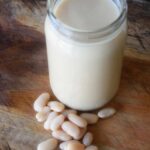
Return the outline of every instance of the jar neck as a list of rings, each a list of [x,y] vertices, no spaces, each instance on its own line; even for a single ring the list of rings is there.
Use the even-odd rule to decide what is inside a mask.
[[[125,20],[127,16],[127,4],[126,0],[113,0],[113,1],[118,8],[120,13],[117,19],[107,26],[106,26],[103,28],[97,30],[91,31],[81,31],[83,30],[78,31],[72,28],[70,28],[62,22],[55,16],[54,11],[55,7],[57,4],[58,0],[47,0],[47,6],[48,16],[51,22],[51,23],[55,30],[56,30],[61,34],[66,37],[73,40],[82,42],[83,41],[97,41],[110,35],[116,31],[122,25]]]

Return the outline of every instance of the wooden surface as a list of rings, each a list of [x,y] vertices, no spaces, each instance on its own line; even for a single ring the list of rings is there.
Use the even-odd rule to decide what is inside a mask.
[[[44,131],[41,124],[37,123],[34,117],[35,114],[32,108],[32,104],[35,98],[43,91],[50,91],[49,88],[48,72],[45,42],[43,31],[43,24],[46,12],[45,7],[45,0],[34,0],[30,1],[20,0],[0,0],[0,150],[35,150],[37,143],[50,137],[50,133]],[[114,106],[118,111],[116,115],[110,119],[102,120],[95,126],[90,127],[90,130],[93,131],[95,138],[95,144],[99,145],[99,150],[150,150],[150,2],[146,1],[134,0],[136,1],[129,0],[129,12],[128,16],[129,22],[128,40],[125,52],[124,62],[120,88],[117,95],[109,105]]]

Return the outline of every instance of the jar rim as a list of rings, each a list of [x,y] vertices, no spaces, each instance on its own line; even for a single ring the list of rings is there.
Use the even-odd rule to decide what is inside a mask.
[[[47,8],[48,16],[51,21],[52,24],[55,29],[59,31],[63,35],[76,40],[79,40],[79,36],[81,41],[82,40],[86,38],[91,39],[103,38],[111,34],[120,27],[126,18],[127,14],[128,7],[127,5],[127,1],[125,0],[121,0],[122,9],[119,16],[110,24],[102,28],[91,31],[78,30],[78,31],[73,28],[69,28],[69,27],[59,20],[57,18],[54,14],[50,9],[50,4],[51,6],[50,0],[47,0],[48,4],[47,3]]]

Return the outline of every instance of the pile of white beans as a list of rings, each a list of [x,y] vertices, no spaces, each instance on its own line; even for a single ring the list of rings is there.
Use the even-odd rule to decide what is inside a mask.
[[[58,148],[58,144],[60,149],[65,150],[98,150],[98,146],[92,145],[93,139],[93,135],[92,133],[87,131],[87,126],[92,124],[96,124],[97,123],[99,118],[107,118],[115,114],[116,112],[117,111],[113,108],[105,108],[100,110],[97,115],[93,113],[82,113],[79,115],[76,110],[68,109],[65,108],[64,104],[61,103],[57,101],[50,101],[50,94],[48,93],[42,93],[35,101],[33,106],[35,111],[37,112],[36,117],[37,121],[40,122],[44,122],[44,129],[52,131],[52,135],[53,137],[45,141],[44,141],[37,146],[37,150],[54,150]]]

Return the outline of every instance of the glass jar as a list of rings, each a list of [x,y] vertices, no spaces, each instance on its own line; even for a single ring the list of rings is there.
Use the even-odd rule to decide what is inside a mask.
[[[49,68],[49,75],[51,88],[55,96],[62,102],[68,106],[75,109],[80,110],[91,110],[99,108],[103,106],[111,100],[115,95],[118,89],[120,81],[121,71],[122,66],[123,50],[125,45],[127,32],[127,7],[126,0],[108,0],[113,2],[118,10],[119,15],[113,22],[99,29],[94,30],[88,29],[90,30],[78,29],[67,25],[58,18],[55,13],[55,7],[64,2],[61,0],[48,0],[48,14],[45,21],[45,31],[47,47],[47,52]],[[94,17],[89,14],[89,17]],[[97,1],[92,0],[93,3]]]

